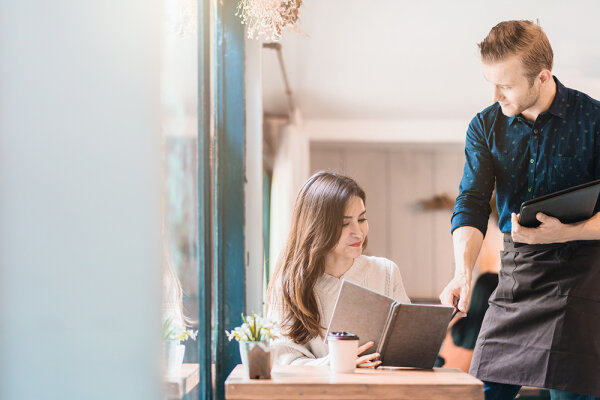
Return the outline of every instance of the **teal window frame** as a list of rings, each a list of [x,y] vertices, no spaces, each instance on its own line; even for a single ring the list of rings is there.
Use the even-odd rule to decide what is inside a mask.
[[[239,349],[236,342],[229,342],[225,336],[225,331],[239,325],[245,308],[244,217],[245,113],[244,56],[244,27],[236,14],[237,0],[198,0],[199,45],[198,50],[199,63],[198,80],[199,107],[198,162],[198,220],[200,257],[198,262],[199,278],[199,319],[198,351],[200,366],[199,397],[203,399],[225,399],[224,380],[240,361]],[[213,121],[214,135],[211,142],[211,116]],[[211,161],[211,144],[214,157]],[[214,86],[211,94],[211,81]]]
[[[197,187],[198,193],[198,246],[199,251],[198,266],[199,291],[198,296],[198,328],[197,345],[199,368],[199,375],[198,393],[199,399],[213,399],[212,380],[212,254],[212,225],[211,216],[212,210],[211,159],[210,155],[211,141],[211,92],[210,83],[211,79],[210,34],[211,27],[210,14],[210,0],[198,0],[198,109],[198,171],[197,175],[198,183]]]

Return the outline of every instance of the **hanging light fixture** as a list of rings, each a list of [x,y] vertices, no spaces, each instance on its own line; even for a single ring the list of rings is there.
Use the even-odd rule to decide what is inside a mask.
[[[246,25],[248,38],[253,39],[258,39],[263,38],[275,41],[280,40],[285,29],[293,29],[297,28],[297,22],[299,18],[299,9],[302,4],[302,0],[241,0],[238,4],[236,15],[240,16],[242,23]]]

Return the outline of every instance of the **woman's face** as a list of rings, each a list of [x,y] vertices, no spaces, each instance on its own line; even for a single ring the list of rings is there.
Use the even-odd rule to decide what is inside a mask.
[[[369,228],[364,203],[360,197],[355,196],[347,202],[345,209],[341,236],[339,242],[331,251],[332,255],[349,258],[358,258],[362,253],[362,246],[367,236]]]

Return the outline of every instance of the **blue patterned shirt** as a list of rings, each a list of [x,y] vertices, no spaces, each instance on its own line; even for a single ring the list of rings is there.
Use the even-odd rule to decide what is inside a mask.
[[[499,227],[502,232],[511,232],[511,212],[519,213],[521,202],[543,195],[600,178],[600,102],[581,92],[565,87],[554,77],[558,89],[549,109],[538,116],[534,123],[521,116],[506,117],[497,102],[475,116],[468,127],[465,148],[466,161],[451,221],[452,230],[462,226],[471,226],[477,228],[485,235],[490,211],[489,201],[495,187],[499,220]],[[600,210],[598,203],[595,212]]]

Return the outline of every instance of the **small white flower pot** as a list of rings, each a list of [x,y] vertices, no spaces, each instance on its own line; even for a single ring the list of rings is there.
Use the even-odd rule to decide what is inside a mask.
[[[251,342],[253,341],[240,341],[239,343],[241,359],[244,369],[244,374],[246,379],[271,379],[272,357],[272,353],[269,341]]]
[[[179,371],[182,365],[185,352],[185,345],[180,344],[178,340],[164,340],[165,351],[166,373],[169,377],[170,376],[176,375]]]

